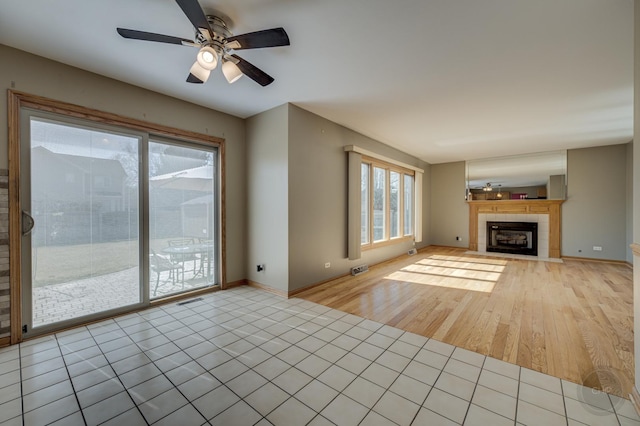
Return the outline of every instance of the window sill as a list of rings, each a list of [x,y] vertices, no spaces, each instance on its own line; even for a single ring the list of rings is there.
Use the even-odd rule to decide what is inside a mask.
[[[365,244],[361,245],[361,250],[364,251],[370,250],[382,247],[400,244],[413,241],[414,238],[412,234],[411,236],[407,236],[399,237],[388,240],[373,243]]]

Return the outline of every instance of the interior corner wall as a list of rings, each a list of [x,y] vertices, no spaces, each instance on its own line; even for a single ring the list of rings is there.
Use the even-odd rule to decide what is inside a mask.
[[[627,191],[626,160],[627,148],[626,144],[569,150],[567,154],[567,198],[562,207],[562,256],[572,256],[596,259],[625,261],[627,257],[626,234]],[[593,246],[601,246],[603,251],[594,251]]]
[[[444,246],[469,248],[469,209],[465,197],[466,186],[465,177],[465,162],[455,162],[431,165],[431,187],[430,194],[431,216],[431,244]],[[462,237],[462,241],[456,241],[457,236]]]
[[[626,248],[627,254],[626,261],[631,264],[633,264],[633,253],[630,247],[634,240],[633,237],[633,232],[634,228],[633,223],[634,218],[633,211],[633,196],[634,188],[633,181],[634,145],[633,147],[633,141],[626,144],[626,208]]]
[[[216,111],[82,70],[0,44],[0,126],[0,169],[8,168],[7,90],[11,89],[145,121],[223,138],[225,139],[226,166],[226,233],[227,281],[231,282],[244,279],[246,268],[244,262],[245,240],[246,183],[245,176],[245,125],[244,120]]]
[[[416,244],[417,248],[420,248],[428,246],[432,244],[432,206],[431,202],[432,180],[432,165],[425,163],[423,178],[422,199],[422,243]]]
[[[361,259],[349,261],[347,253],[347,176],[348,156],[344,149],[345,145],[356,145],[393,159],[424,169],[427,176],[429,165],[411,156],[314,114],[294,105],[289,106],[289,292],[326,280],[349,273],[351,267],[363,264],[374,264],[406,253],[413,245],[412,241],[363,251]],[[423,241],[427,241],[429,236],[427,230],[423,235]],[[330,267],[325,269],[325,263],[330,263]]]
[[[247,277],[250,281],[267,286],[285,293],[289,290],[289,219],[288,206],[289,202],[288,127],[288,106],[286,104],[251,117],[246,120],[247,146],[247,161],[243,168],[247,176],[247,262],[248,266]],[[257,264],[266,265],[263,271],[257,272]]]
[[[633,239],[634,244],[640,244],[640,0],[635,0],[634,5],[634,129],[633,152]],[[640,328],[640,267],[637,267],[640,256],[634,255],[633,281],[634,305],[634,329],[637,335]],[[640,337],[634,337],[635,385],[636,392],[640,387]]]

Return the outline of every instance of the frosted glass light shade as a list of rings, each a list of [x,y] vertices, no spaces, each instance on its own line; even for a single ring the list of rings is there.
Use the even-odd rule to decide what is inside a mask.
[[[199,50],[197,57],[197,62],[202,68],[210,71],[216,68],[218,63],[218,53],[210,46],[204,46]]]
[[[210,74],[210,70],[201,67],[198,61],[195,61],[190,70],[190,73],[203,82],[206,82],[208,79]]]
[[[222,71],[226,79],[230,84],[233,83],[242,77],[243,74],[236,64],[231,61],[225,61],[222,66]]]

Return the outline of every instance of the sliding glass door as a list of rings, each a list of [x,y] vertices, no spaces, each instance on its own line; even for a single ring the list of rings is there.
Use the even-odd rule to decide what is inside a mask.
[[[22,313],[24,337],[57,329],[146,306],[155,299],[218,284],[218,230],[217,148],[184,141],[164,140],[143,132],[24,109],[21,118],[21,145],[22,269]]]
[[[177,146],[171,143],[152,141],[149,145],[149,237],[151,285],[150,292],[151,299],[215,284],[216,254],[216,219],[215,175],[216,154],[214,150],[195,147]]]
[[[23,223],[33,221],[33,229],[25,237],[30,244],[23,244],[23,257],[29,267],[22,270],[25,284],[23,312],[26,319],[27,331],[115,310],[141,303],[139,200],[139,157],[140,137],[120,134],[113,131],[93,129],[49,120],[37,117],[29,117],[29,144],[23,147],[24,160],[28,160],[29,179],[24,179],[23,204]]]

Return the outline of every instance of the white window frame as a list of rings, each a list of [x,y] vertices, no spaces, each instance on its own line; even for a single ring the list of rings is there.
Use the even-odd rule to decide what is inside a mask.
[[[356,260],[361,258],[363,250],[381,246],[385,244],[395,244],[412,238],[415,243],[422,242],[422,189],[424,170],[420,168],[379,154],[355,145],[346,145],[343,150],[348,153],[348,210],[347,243],[349,260]],[[371,243],[363,245],[362,240],[362,179],[361,174],[363,158],[382,162],[391,166],[396,166],[413,174],[413,205],[412,212],[413,220],[412,235],[405,235],[401,238],[390,240],[375,244]],[[369,217],[369,225],[372,219]]]
[[[413,239],[413,234],[404,234],[404,186],[405,176],[411,176],[415,180],[415,171],[392,164],[388,162],[366,156],[362,156],[361,163],[369,165],[369,206],[368,234],[367,242],[361,244],[363,250],[374,248],[385,245],[398,243]],[[374,239],[374,229],[375,225],[374,208],[374,174],[376,169],[380,170],[384,170],[385,181],[384,190],[384,210],[383,237],[378,239]],[[390,236],[391,228],[391,202],[390,191],[391,193],[390,176],[391,172],[398,173],[400,177],[399,181],[398,208],[399,235],[392,237]],[[412,201],[415,205],[415,182],[414,184]],[[411,217],[412,223],[415,223],[415,211],[413,211]]]

